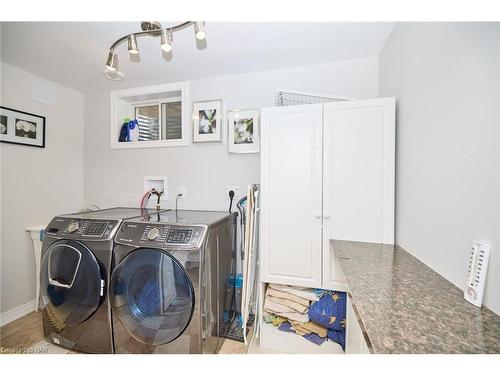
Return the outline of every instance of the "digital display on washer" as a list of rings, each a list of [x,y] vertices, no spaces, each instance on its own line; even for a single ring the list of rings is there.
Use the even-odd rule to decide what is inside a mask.
[[[103,235],[109,223],[105,222],[90,222],[86,227],[83,233],[83,235],[90,236],[97,236],[99,237]]]
[[[193,231],[192,229],[187,229],[171,228],[169,231],[168,236],[166,242],[168,244],[188,244],[190,243]]]

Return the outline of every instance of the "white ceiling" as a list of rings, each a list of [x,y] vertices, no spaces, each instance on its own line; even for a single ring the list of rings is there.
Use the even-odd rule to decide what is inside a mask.
[[[197,45],[192,27],[175,33],[173,54],[169,57],[162,54],[159,38],[147,37],[138,38],[141,63],[131,61],[126,50],[126,43],[117,48],[121,70],[126,78],[120,82],[109,81],[102,74],[109,46],[121,36],[140,29],[140,22],[58,22],[1,22],[1,60],[37,75],[83,92],[87,92],[207,77],[360,58],[378,55],[396,23],[232,23],[206,22],[207,39],[205,47]],[[173,22],[164,22],[163,26],[171,26]]]

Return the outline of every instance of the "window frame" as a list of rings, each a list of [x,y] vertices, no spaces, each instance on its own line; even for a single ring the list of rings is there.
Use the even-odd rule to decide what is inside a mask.
[[[187,82],[178,82],[176,83],[157,85],[128,89],[111,91],[111,149],[136,148],[167,147],[188,146],[191,135],[191,129],[189,119],[189,91]],[[182,135],[180,139],[171,139],[135,142],[118,142],[118,136],[121,128],[124,115],[128,114],[128,117],[135,118],[135,108],[139,106],[143,106],[155,104],[159,105],[159,122],[160,126],[159,133],[161,138],[161,128],[162,114],[161,103],[176,102],[181,101],[181,133]],[[174,92],[180,92],[180,95],[175,96],[169,95]],[[124,106],[131,106],[127,112],[123,110]],[[135,97],[140,97],[144,100],[134,100]]]

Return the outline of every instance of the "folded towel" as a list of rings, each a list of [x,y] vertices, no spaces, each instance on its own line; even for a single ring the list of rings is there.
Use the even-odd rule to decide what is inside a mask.
[[[282,323],[288,321],[288,319],[284,317],[278,316],[276,314],[272,313],[268,314],[264,314],[263,319],[265,323],[272,323],[273,325],[274,326],[278,326]]]
[[[274,314],[264,314],[263,318],[265,323],[272,323],[273,321],[277,316]]]
[[[319,345],[323,344],[326,340],[326,338],[318,336],[318,335],[314,333],[310,333],[303,336],[304,338],[313,343]]]
[[[310,333],[314,333],[323,338],[327,336],[327,329],[311,321],[310,321],[306,323],[295,321],[289,321],[297,332],[299,331],[304,332],[304,334]]]
[[[292,327],[290,323],[291,322],[285,322],[280,325],[279,326],[278,328],[280,331],[289,332],[293,331]]]
[[[298,296],[287,292],[281,291],[268,287],[266,290],[266,296],[270,296],[289,300],[293,301],[306,307],[309,307],[310,303],[310,301],[309,300]]]
[[[276,315],[280,315],[282,313],[293,313],[297,311],[292,308],[272,301],[267,298],[266,297],[264,304],[264,309],[272,312],[276,314]]]
[[[313,333],[308,333],[301,336],[303,337],[309,341],[318,345],[320,345],[327,340],[326,339],[326,338],[318,336],[317,334]],[[292,333],[295,332],[292,326],[289,322],[284,322],[277,328],[281,331]]]
[[[269,284],[269,287],[276,290],[287,292],[289,293],[300,297],[311,301],[318,301],[319,299],[314,291],[314,289],[301,287],[291,286],[276,284]]]
[[[280,316],[275,316],[275,317],[272,321],[273,326],[278,326],[283,323],[287,321],[288,321],[288,319],[284,317]]]
[[[274,311],[264,308],[265,312],[278,314],[280,317],[284,317],[293,320],[301,322],[305,322],[304,323],[309,321],[309,317],[308,314],[303,314],[295,312],[283,312],[277,313]]]
[[[307,312],[309,308],[293,301],[281,298],[274,297],[270,296],[266,296],[266,300],[280,304],[291,308],[300,313],[307,313]]]
[[[299,335],[303,336],[309,333],[312,333],[309,330],[303,329],[298,325],[291,322],[290,320],[290,323],[294,331]]]

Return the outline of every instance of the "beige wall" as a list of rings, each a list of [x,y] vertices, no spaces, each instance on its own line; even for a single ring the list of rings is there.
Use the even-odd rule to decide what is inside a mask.
[[[1,208],[0,289],[1,293],[0,312],[3,313],[34,300],[35,294],[34,259],[30,237],[24,228],[36,225],[45,225],[54,215],[80,210],[83,203],[83,98],[80,93],[57,85],[57,105],[53,107],[32,101],[33,82],[37,77],[20,69],[1,63],[1,105],[44,116],[46,117],[46,145],[44,149],[19,145],[0,143],[1,193]]]
[[[400,23],[395,29],[380,55],[380,95],[397,97],[397,117],[396,242],[462,289],[465,283],[468,257],[473,239],[488,240],[492,246],[484,303],[500,315],[500,294],[497,289],[500,282],[500,178],[499,53],[499,25],[491,23]]]

